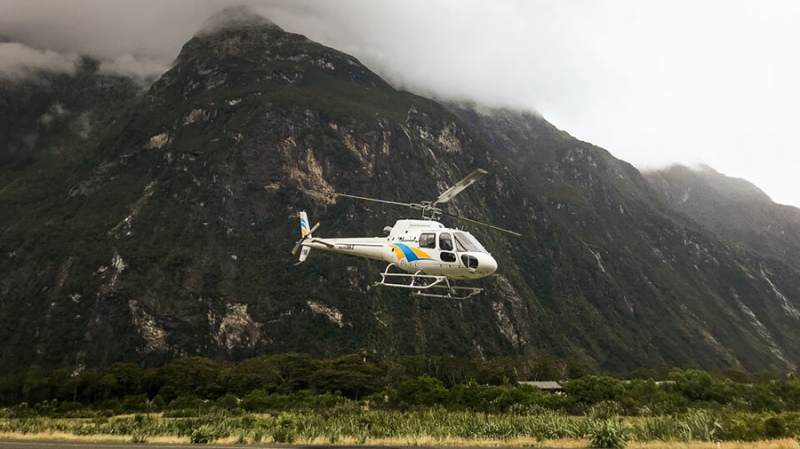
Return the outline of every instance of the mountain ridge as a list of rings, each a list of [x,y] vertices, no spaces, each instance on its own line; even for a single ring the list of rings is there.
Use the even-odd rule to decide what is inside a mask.
[[[654,188],[678,211],[685,214],[711,230],[729,244],[790,263],[796,267],[800,261],[800,247],[794,237],[800,234],[800,208],[773,203],[770,197],[755,185],[743,179],[728,177],[707,166],[694,169],[679,165],[674,165],[663,169],[644,172],[645,176]]]
[[[174,357],[201,355],[236,360],[266,353],[301,351],[322,357],[364,348],[387,357],[413,353],[485,358],[519,354],[547,354],[578,359],[605,369],[622,370],[664,364],[713,368],[792,370],[800,360],[795,311],[800,297],[796,265],[735,248],[683,214],[677,214],[636,169],[597,146],[578,141],[534,114],[438,102],[395,89],[352,57],[270,24],[216,29],[188,40],[173,66],[142,95],[129,95],[94,141],[76,140],[75,147],[84,155],[71,173],[51,172],[63,187],[57,195],[35,198],[33,184],[0,187],[0,205],[36,211],[37,219],[6,215],[0,219],[0,249],[11,256],[0,261],[2,366],[92,366],[127,360],[152,366]],[[319,236],[377,235],[403,213],[387,207],[337,199],[330,194],[342,192],[408,202],[432,198],[478,166],[491,173],[451,202],[449,211],[520,231],[524,236],[517,240],[482,229],[470,229],[499,260],[498,274],[480,283],[486,291],[473,302],[428,301],[372,286],[383,266],[366,260],[317,252],[298,268],[287,253],[297,236],[295,213],[304,208],[321,226]],[[35,161],[21,170],[25,177],[37,180],[44,162]]]

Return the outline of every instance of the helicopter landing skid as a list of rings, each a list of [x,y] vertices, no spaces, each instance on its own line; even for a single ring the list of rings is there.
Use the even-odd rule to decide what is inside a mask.
[[[404,272],[390,272],[390,268],[397,266],[391,262],[381,274],[382,280],[373,285],[413,290],[410,294],[417,296],[450,299],[468,299],[482,292],[482,288],[474,287],[456,286],[451,284],[450,280],[446,276],[428,275],[422,274],[420,270],[412,274]]]

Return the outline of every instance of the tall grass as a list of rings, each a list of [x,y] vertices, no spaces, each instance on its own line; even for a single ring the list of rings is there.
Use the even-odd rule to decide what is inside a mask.
[[[420,441],[493,441],[585,439],[600,447],[623,447],[625,442],[665,441],[670,442],[737,440],[755,440],[768,438],[795,437],[800,434],[800,417],[792,415],[726,413],[697,410],[682,414],[641,417],[620,417],[603,410],[583,416],[571,416],[556,412],[540,410],[530,413],[514,413],[498,414],[460,411],[456,412],[435,408],[407,412],[380,410],[362,410],[356,402],[325,410],[274,414],[246,414],[218,409],[195,413],[141,414],[112,417],[97,416],[89,418],[0,417],[0,434],[64,433],[87,436],[124,436],[129,441],[151,441],[160,437],[171,437],[194,442],[211,442],[221,440],[242,443],[304,443],[309,444],[349,442],[362,444],[372,441],[402,441],[411,444]]]
[[[722,439],[724,432],[723,422],[718,415],[702,410],[694,410],[685,414],[679,415],[673,415],[655,416],[638,419],[632,419],[632,435],[636,441],[679,441],[683,442],[690,441],[717,441]]]

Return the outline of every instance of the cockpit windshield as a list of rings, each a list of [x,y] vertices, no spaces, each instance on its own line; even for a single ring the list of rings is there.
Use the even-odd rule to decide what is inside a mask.
[[[471,234],[464,232],[455,232],[454,235],[456,246],[458,252],[476,252],[489,253]]]

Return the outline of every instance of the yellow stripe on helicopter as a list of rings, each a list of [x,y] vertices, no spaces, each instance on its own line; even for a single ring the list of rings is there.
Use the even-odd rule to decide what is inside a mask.
[[[404,257],[410,262],[418,260],[429,260],[433,258],[430,255],[423,251],[417,248],[411,247],[405,244],[398,243],[396,244],[392,244],[391,247],[397,259],[401,261]]]

